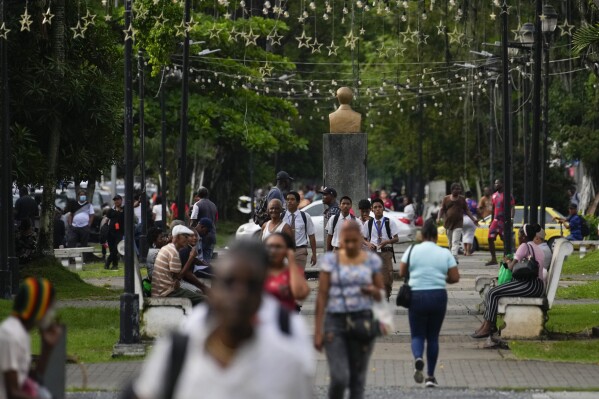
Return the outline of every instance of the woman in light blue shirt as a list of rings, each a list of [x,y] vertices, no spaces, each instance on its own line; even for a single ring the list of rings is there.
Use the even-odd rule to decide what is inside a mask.
[[[437,383],[434,373],[439,351],[439,336],[447,308],[447,298],[446,283],[453,284],[459,282],[459,274],[456,262],[450,251],[437,245],[437,227],[433,219],[428,219],[421,230],[423,243],[410,247],[403,256],[400,265],[400,278],[409,275],[409,282],[412,292],[411,304],[409,310],[409,320],[412,340],[411,345],[415,363],[414,379],[418,383],[425,381],[423,373],[424,365],[423,359],[425,340],[427,344],[427,357],[428,365],[427,370],[426,387],[436,387]]]

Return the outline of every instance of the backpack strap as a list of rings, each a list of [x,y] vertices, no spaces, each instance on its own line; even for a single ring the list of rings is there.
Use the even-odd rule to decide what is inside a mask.
[[[389,218],[385,217],[384,218],[384,223],[389,240],[393,238],[391,234],[390,222]]]
[[[186,354],[187,347],[189,340],[189,336],[178,331],[175,331],[171,337],[171,352],[169,362],[166,373],[167,378],[165,386],[163,399],[172,399],[175,387],[182,369]]]
[[[372,234],[371,234],[374,221],[374,220],[372,217],[368,222],[368,240],[370,243]]]
[[[302,219],[304,223],[305,233],[306,239],[308,239],[307,222],[307,218],[306,213],[300,210],[300,212]]]
[[[339,219],[340,213],[338,213],[334,216],[332,230],[331,235],[334,235],[335,228],[337,224]]]

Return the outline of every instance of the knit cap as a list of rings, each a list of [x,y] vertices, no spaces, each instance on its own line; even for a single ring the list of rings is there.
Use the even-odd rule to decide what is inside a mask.
[[[14,301],[12,315],[17,317],[25,321],[38,321],[42,319],[53,302],[55,294],[54,286],[46,279],[41,278],[39,279],[30,277],[25,279],[20,287]]]

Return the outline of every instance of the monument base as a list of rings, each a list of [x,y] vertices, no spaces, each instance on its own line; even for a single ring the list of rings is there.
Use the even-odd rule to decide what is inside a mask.
[[[343,196],[348,196],[352,199],[354,212],[359,216],[358,202],[362,199],[368,199],[367,156],[367,134],[363,133],[358,133],[338,134],[323,134],[323,186],[334,187],[338,195],[338,200]]]

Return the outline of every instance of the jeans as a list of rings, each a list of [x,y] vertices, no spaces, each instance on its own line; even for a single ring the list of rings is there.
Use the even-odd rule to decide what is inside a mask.
[[[447,305],[447,293],[445,289],[437,289],[417,291],[412,290],[412,299],[408,314],[411,333],[411,346],[414,359],[423,358],[425,342],[427,343],[427,366],[428,376],[433,377],[438,357],[439,349],[439,335],[445,316]]]
[[[122,240],[122,236],[109,234],[107,241],[110,253],[106,260],[105,265],[105,269],[109,269],[111,262],[114,269],[118,268],[119,257],[118,248],[118,243]]]
[[[324,327],[324,347],[329,366],[330,374],[329,399],[342,399],[347,388],[350,390],[350,399],[360,399],[364,397],[364,393],[369,361],[374,345],[374,340],[366,343],[347,337],[346,332],[346,313],[327,313],[325,318]]]
[[[453,256],[457,256],[460,247],[462,235],[462,228],[457,228],[455,229],[448,229],[446,230],[447,234],[449,249],[450,249]]]
[[[205,301],[206,297],[202,294],[190,291],[183,288],[177,288],[167,296],[169,297],[188,298],[192,302],[192,306],[195,306]]]

